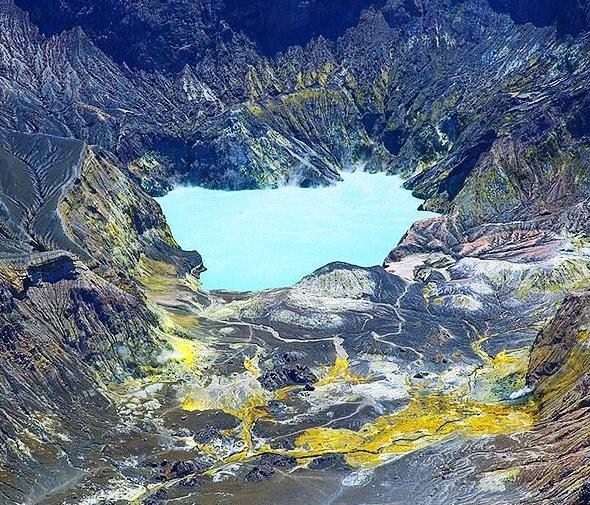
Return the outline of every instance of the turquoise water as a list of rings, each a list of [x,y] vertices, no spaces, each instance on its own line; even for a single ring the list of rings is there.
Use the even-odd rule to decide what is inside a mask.
[[[401,187],[400,177],[358,172],[344,174],[344,181],[332,187],[306,189],[295,187],[285,187],[274,190],[222,191],[193,187],[179,187],[158,199],[176,239],[184,249],[196,249],[202,254],[207,271],[201,276],[204,288],[245,291],[288,286],[320,267],[333,261],[343,261],[362,266],[379,265],[414,221],[432,214],[416,210],[421,202]]]

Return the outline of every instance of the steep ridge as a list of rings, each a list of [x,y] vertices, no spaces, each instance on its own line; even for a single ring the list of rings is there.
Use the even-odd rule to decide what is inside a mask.
[[[81,161],[85,153],[83,143],[76,140],[45,136],[32,136],[4,129],[0,134],[2,145],[0,152],[3,167],[0,184],[1,201],[4,212],[3,220],[7,234],[6,239],[10,237],[24,237],[21,240],[5,240],[2,247],[5,251],[28,242],[30,250],[45,251],[56,247],[74,251],[84,256],[83,251],[67,237],[55,213],[58,201],[79,174]]]
[[[28,50],[38,46],[38,54],[64,47],[68,56],[53,61],[53,55],[25,58],[17,56],[10,61],[48,60],[49,68],[30,69],[24,87],[38,81],[34,102],[51,109],[51,88],[77,91],[58,108],[69,133],[116,152],[125,162],[135,160],[135,172],[153,194],[169,188],[169,175],[175,173],[190,181],[231,188],[276,185],[289,174],[293,180],[322,185],[334,180],[333,170],[353,161],[413,174],[409,185],[429,201],[430,208],[442,208],[457,195],[482,154],[490,151],[494,143],[505,137],[520,139],[533,128],[539,137],[561,127],[554,118],[572,117],[565,126],[576,135],[585,135],[583,102],[588,69],[587,43],[583,37],[573,42],[556,38],[555,31],[517,27],[507,18],[496,14],[482,0],[459,3],[443,0],[418,8],[407,2],[391,1],[382,9],[364,11],[358,24],[336,41],[317,39],[272,58],[259,54],[253,44],[232,30],[175,77],[118,70],[79,30],[43,41],[32,27],[21,31]],[[334,127],[327,133],[316,113],[326,111]],[[267,150],[272,149],[273,169],[269,169]],[[382,142],[393,158],[374,146]],[[310,178],[298,175],[306,165]],[[50,133],[53,125],[38,126]],[[277,123],[278,117],[297,119]],[[330,136],[344,131],[344,138]],[[217,170],[220,177],[206,177]],[[241,173],[234,167],[246,164]],[[69,63],[70,54],[79,56]]]
[[[149,70],[164,69],[178,71],[187,63],[196,59],[209,46],[219,27],[222,2],[217,0],[200,2],[185,0],[174,2],[163,2],[148,0],[113,0],[92,4],[78,0],[66,2],[50,0],[35,1],[19,0],[16,4],[30,12],[33,22],[40,26],[45,34],[52,35],[81,26],[114,61]]]
[[[0,200],[4,214],[2,222],[3,240],[0,255],[1,331],[0,348],[3,364],[0,373],[0,398],[2,454],[2,497],[10,502],[42,501],[45,493],[64,482],[82,476],[81,463],[101,444],[119,417],[102,381],[114,381],[140,374],[139,367],[151,363],[158,367],[158,356],[166,346],[156,317],[146,308],[144,298],[133,279],[142,276],[145,265],[161,264],[180,277],[197,273],[202,266],[199,254],[181,251],[172,238],[158,206],[129,181],[120,170],[97,155],[81,141],[2,130],[0,136],[2,166]]]
[[[181,86],[158,74],[133,74],[115,64],[99,50],[93,44],[79,28],[48,38],[41,37],[26,15],[9,0],[0,2],[0,22],[2,26],[2,92],[3,104],[0,122],[2,126],[26,132],[42,132],[57,136],[72,136],[112,151],[126,163],[148,153],[154,148],[162,159],[173,165],[186,156],[186,146],[179,133],[180,128],[193,106]],[[192,100],[198,100],[199,96],[192,92]]]
[[[2,298],[1,324],[2,334],[0,351],[3,363],[0,378],[0,386],[2,458],[0,487],[3,501],[7,503],[41,500],[46,492],[79,474],[89,451],[98,447],[117,419],[117,415],[97,373],[107,380],[129,375],[139,363],[149,362],[151,353],[157,353],[151,333],[156,324],[139,300],[116,288],[91,272],[71,255],[64,253],[41,253],[23,258],[18,264],[2,260],[0,277]]]
[[[544,446],[545,456],[532,461],[522,479],[532,488],[541,491],[533,503],[553,503],[560,501],[570,504],[582,504],[588,501],[589,491],[586,441],[588,436],[587,416],[588,402],[588,332],[590,320],[590,298],[588,292],[579,292],[568,297],[551,322],[537,337],[533,346],[526,380],[539,399],[539,425],[531,442],[532,448],[537,444]]]
[[[265,52],[271,54],[298,44],[303,44],[312,38],[321,35],[334,39],[358,21],[361,10],[372,5],[383,5],[383,0],[350,1],[316,0],[308,2],[257,0],[246,5],[232,0],[196,2],[184,0],[172,3],[149,0],[111,0],[89,7],[86,2],[77,1],[71,2],[18,0],[17,5],[30,12],[34,23],[41,27],[44,33],[50,35],[81,26],[114,61],[146,70],[165,69],[176,73],[186,65],[199,60],[204,51],[214,46],[220,35],[232,29],[237,32],[242,31]],[[147,41],[158,41],[157,49]]]

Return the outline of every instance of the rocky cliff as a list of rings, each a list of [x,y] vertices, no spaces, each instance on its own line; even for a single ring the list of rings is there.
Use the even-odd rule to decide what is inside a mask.
[[[334,171],[356,162],[413,175],[409,184],[435,208],[442,208],[458,194],[483,153],[490,153],[494,144],[508,138],[524,144],[541,142],[552,132],[586,136],[584,87],[587,57],[583,35],[574,41],[560,38],[554,30],[515,25],[510,18],[497,14],[482,1],[458,2],[440,1],[426,5],[391,0],[385,6],[373,5],[339,39],[320,38],[272,57],[260,52],[243,32],[229,28],[212,39],[206,50],[196,45],[200,58],[192,58],[178,74],[167,74],[165,60],[148,74],[112,64],[113,51],[102,52],[93,44],[105,39],[121,44],[101,31],[88,27],[90,38],[78,29],[45,39],[18,13],[3,18],[13,24],[5,33],[19,32],[18,43],[5,42],[12,53],[22,46],[23,54],[7,54],[7,66],[19,60],[26,67],[12,73],[21,77],[6,85],[5,95],[26,88],[32,110],[6,115],[5,126],[16,127],[16,117],[30,128],[73,135],[101,145],[135,166],[135,173],[152,193],[161,192],[172,178],[231,188],[276,185],[287,176],[307,184],[326,184],[334,180]],[[40,15],[56,11],[44,8],[35,12],[38,23],[52,23]],[[163,19],[180,19],[174,11],[160,13]],[[125,4],[133,13],[161,12],[153,9],[135,9]],[[217,14],[217,19],[232,15],[231,6]],[[158,47],[176,47],[163,41]],[[15,9],[5,2],[7,13]],[[207,29],[216,30],[213,20]],[[534,139],[526,132],[536,130]]]
[[[199,254],[182,252],[173,240],[157,205],[119,171],[82,141],[51,136],[2,130],[0,134],[2,167],[0,175],[0,200],[2,211],[2,249],[0,263],[1,322],[2,336],[0,343],[3,362],[1,378],[3,495],[6,500],[42,500],[63,479],[74,478],[78,472],[76,460],[82,460],[118,415],[102,381],[116,381],[142,374],[140,367],[157,363],[162,347],[158,319],[146,308],[144,296],[134,280],[143,275],[142,265],[164,263],[179,277],[198,272],[202,262]],[[39,474],[40,465],[46,465],[48,471],[33,485]]]
[[[589,292],[579,292],[568,297],[551,322],[537,337],[533,347],[527,374],[527,382],[539,399],[539,418],[537,430],[531,444],[545,447],[546,455],[532,463],[523,478],[530,487],[542,490],[538,499],[540,503],[554,503],[558,501],[574,504],[582,504],[588,501],[590,485],[588,481],[587,452],[586,442],[588,435],[587,425],[588,393],[588,346],[587,339],[590,317]]]

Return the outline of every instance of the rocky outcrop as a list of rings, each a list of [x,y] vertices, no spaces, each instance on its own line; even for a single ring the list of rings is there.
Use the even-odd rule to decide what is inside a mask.
[[[44,40],[9,0],[4,0],[5,19],[18,19],[5,27],[5,44],[12,58],[6,58],[7,69],[17,61],[23,61],[15,81],[5,84],[5,93],[24,93],[28,105],[17,114],[26,123],[49,133],[72,134],[116,153],[125,162],[132,161],[133,175],[153,194],[160,194],[181,178],[229,188],[271,186],[286,178],[305,184],[324,184],[336,180],[335,172],[359,162],[378,169],[394,169],[412,176],[407,185],[427,200],[426,207],[445,211],[493,148],[500,149],[509,140],[524,148],[545,142],[549,135],[585,137],[585,84],[588,79],[585,37],[575,42],[559,38],[553,30],[517,26],[506,16],[498,15],[483,1],[454,2],[442,0],[426,5],[392,0],[363,12],[356,24],[335,41],[321,38],[271,57],[261,53],[253,42],[231,29],[225,32],[215,24],[215,6],[191,6],[211,13],[209,28],[217,33],[178,75],[138,72],[115,64],[93,44],[100,42],[99,30],[88,37],[79,28]],[[181,4],[149,11],[158,19],[178,18],[175,9],[184,9]],[[5,116],[5,125],[16,129],[14,110]],[[308,8],[322,8],[322,1]]]
[[[369,170],[382,170],[387,166],[388,156],[385,150],[377,145],[364,131],[359,112],[350,96],[335,91],[318,89],[301,91],[231,109],[223,115],[200,125],[193,148],[195,161],[191,169],[190,178],[198,184],[217,188],[246,189],[260,187],[275,187],[286,183],[304,186],[315,186],[331,184],[341,180],[340,173],[344,168],[359,167]],[[346,125],[346,128],[334,128],[334,124]]]
[[[589,435],[587,422],[590,366],[588,347],[588,338],[590,326],[590,294],[585,291],[568,296],[548,326],[539,333],[533,345],[527,375],[527,382],[530,389],[534,390],[539,402],[538,425],[530,444],[531,448],[543,448],[544,454],[543,458],[533,458],[522,478],[523,482],[536,492],[530,503],[550,504],[560,501],[568,504],[579,505],[587,502],[588,492],[588,455],[587,440]]]
[[[3,478],[0,487],[4,499],[14,502],[26,500],[41,501],[61,484],[80,473],[84,459],[108,438],[110,429],[119,421],[119,415],[103,382],[115,383],[144,375],[145,366],[160,367],[159,356],[165,346],[160,340],[159,320],[148,310],[138,280],[145,264],[166,265],[170,276],[197,275],[202,262],[199,254],[182,252],[172,238],[158,206],[116,167],[79,140],[1,130],[0,135],[0,207],[2,211],[2,245],[0,249],[0,375],[1,459]]]
[[[351,1],[317,0],[304,3],[288,0],[277,2],[258,0],[245,5],[235,0],[194,2],[183,0],[173,4],[156,0],[112,0],[90,7],[85,2],[77,1],[65,3],[53,0],[34,1],[17,0],[18,5],[31,13],[32,20],[47,34],[51,35],[80,26],[97,42],[98,46],[117,62],[146,70],[180,71],[186,64],[192,64],[200,59],[205,51],[214,47],[219,38],[228,37],[230,31],[243,32],[264,51],[271,54],[295,45],[304,44],[312,38],[320,35],[334,39],[357,22],[362,9],[375,5],[384,5],[384,0]],[[147,41],[157,41],[157,47]]]
[[[88,35],[78,28],[45,39],[10,0],[3,0],[4,66],[16,78],[3,82],[4,96],[23,96],[27,99],[7,100],[2,122],[6,127],[75,136],[113,152],[130,167],[134,178],[153,194],[165,192],[175,181],[184,180],[225,188],[267,187],[289,180],[305,185],[326,184],[338,180],[337,172],[352,165],[367,165],[372,169],[401,171],[412,176],[408,183],[429,209],[446,210],[477,171],[481,182],[480,165],[511,142],[523,151],[547,144],[552,137],[573,137],[573,144],[586,136],[584,86],[588,79],[585,37],[574,42],[559,38],[554,30],[516,26],[508,17],[497,14],[482,1],[455,2],[442,0],[425,5],[395,0],[362,12],[357,23],[335,40],[319,38],[275,56],[266,56],[244,35],[216,24],[223,17],[219,6],[203,4],[189,6],[199,11],[194,19],[208,19],[204,29],[216,35],[206,37],[197,30],[183,42],[200,55],[183,57],[186,64],[178,75],[161,75],[169,59],[152,51],[152,57],[162,65],[146,73],[119,66],[93,44],[108,40],[120,47],[133,48],[133,43],[123,45],[103,31],[109,17],[123,9],[127,18],[177,19],[185,4],[136,11],[122,2],[95,15],[95,32],[90,25]],[[68,4],[70,23],[92,17],[79,6]],[[178,36],[185,37],[173,24],[155,23]],[[501,187],[507,207],[515,195]],[[125,34],[142,40],[141,30],[125,30]],[[324,2],[313,2],[308,9],[325,9]],[[52,11],[27,6],[39,15]],[[165,38],[159,48],[176,47]],[[205,50],[193,37],[207,40]],[[45,19],[48,26],[59,27],[50,19]]]
[[[83,142],[44,135],[34,136],[3,129],[0,133],[2,145],[0,152],[3,169],[0,178],[4,240],[2,246],[3,252],[34,251],[40,252],[58,248],[69,250],[88,258],[83,250],[66,235],[63,225],[56,213],[57,206],[64,193],[79,175],[85,148]]]
[[[2,163],[5,168],[0,177],[0,200],[2,204],[4,241],[1,247],[4,256],[9,257],[56,250],[64,250],[76,255],[90,265],[102,270],[110,269],[112,277],[128,275],[137,269],[142,255],[148,260],[163,261],[178,265],[180,276],[199,268],[203,262],[197,253],[187,253],[181,250],[174,241],[158,205],[133,183],[116,165],[117,161],[107,155],[100,155],[81,141],[45,135],[27,134],[4,129],[0,133]]]
[[[179,132],[180,126],[199,100],[205,100],[194,91],[199,84],[193,81],[173,81],[159,74],[144,75],[134,74],[124,67],[119,67],[95,46],[79,27],[46,39],[41,36],[26,14],[15,6],[11,0],[1,0],[0,5],[0,36],[2,75],[0,90],[3,105],[0,117],[0,126],[29,133],[44,133],[61,137],[74,137],[112,152],[125,162],[136,160],[137,178],[142,181],[142,170],[156,173],[159,165],[168,166],[168,173],[178,166],[185,166],[188,147]],[[151,190],[155,193],[163,190],[152,183]]]
[[[567,360],[581,358],[585,344],[590,323],[590,294],[586,292],[572,295],[565,300],[562,306],[552,321],[537,337],[533,346],[527,376],[528,385],[539,387],[543,391],[546,387],[546,383],[553,382],[565,391],[573,392],[576,388],[570,383],[559,381],[554,377],[559,374],[561,369],[568,374],[590,371],[590,368],[583,363],[576,363],[576,367],[571,367],[572,363]],[[579,402],[573,401],[564,401],[559,410],[573,407]],[[585,394],[584,390],[577,390],[580,395],[579,400],[583,399]],[[581,381],[583,377],[571,377],[577,381]]]
[[[102,380],[115,381],[138,374],[140,364],[154,362],[159,352],[154,340],[155,319],[137,298],[107,282],[92,272],[69,252],[33,253],[18,260],[0,260],[1,325],[0,354],[3,363],[0,372],[0,407],[2,452],[0,456],[3,476],[1,487],[4,501],[13,502],[41,499],[78,473],[87,454],[101,445],[119,416],[106,390],[102,385]]]
[[[117,164],[117,160],[106,153],[89,148],[81,167],[79,177],[64,195],[59,205],[59,212],[69,236],[89,252],[87,263],[115,282],[127,278],[141,276],[141,262],[158,262],[172,265],[180,277],[193,272],[197,275],[202,266],[202,258],[198,253],[182,251],[174,240],[158,204],[140,189]]]
[[[157,1],[127,0],[109,0],[92,6],[83,1],[63,2],[51,0],[36,1],[18,0],[16,4],[30,12],[33,21],[49,36],[80,26],[97,42],[101,48],[117,62],[148,70],[166,69],[179,71],[187,63],[195,60],[211,43],[211,39],[219,29],[220,15],[223,3],[219,1],[194,2],[185,0],[173,3]]]
[[[334,39],[343,34],[349,28],[356,25],[362,10],[373,6],[380,7],[387,2],[383,0],[365,0],[361,1],[349,0],[316,0],[304,3],[293,0],[282,0],[278,2],[260,1],[251,2],[246,6],[237,0],[226,0],[222,15],[236,31],[242,31],[250,38],[265,52],[271,54],[285,50],[292,46],[306,44],[310,39],[320,36],[330,39]]]

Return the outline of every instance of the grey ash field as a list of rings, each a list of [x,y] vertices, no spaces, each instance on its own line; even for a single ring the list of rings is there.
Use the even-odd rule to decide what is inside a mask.
[[[174,0],[0,0],[0,504],[5,505],[213,505],[329,505],[590,504],[590,5],[584,0],[310,0]],[[198,281],[208,259],[178,247],[155,200],[181,182],[222,189],[272,188],[287,182],[311,187],[338,183],[342,170],[354,165],[403,175],[406,187],[440,215],[415,224],[378,267],[362,268],[342,263],[328,264],[289,288],[255,293],[205,292]]]

